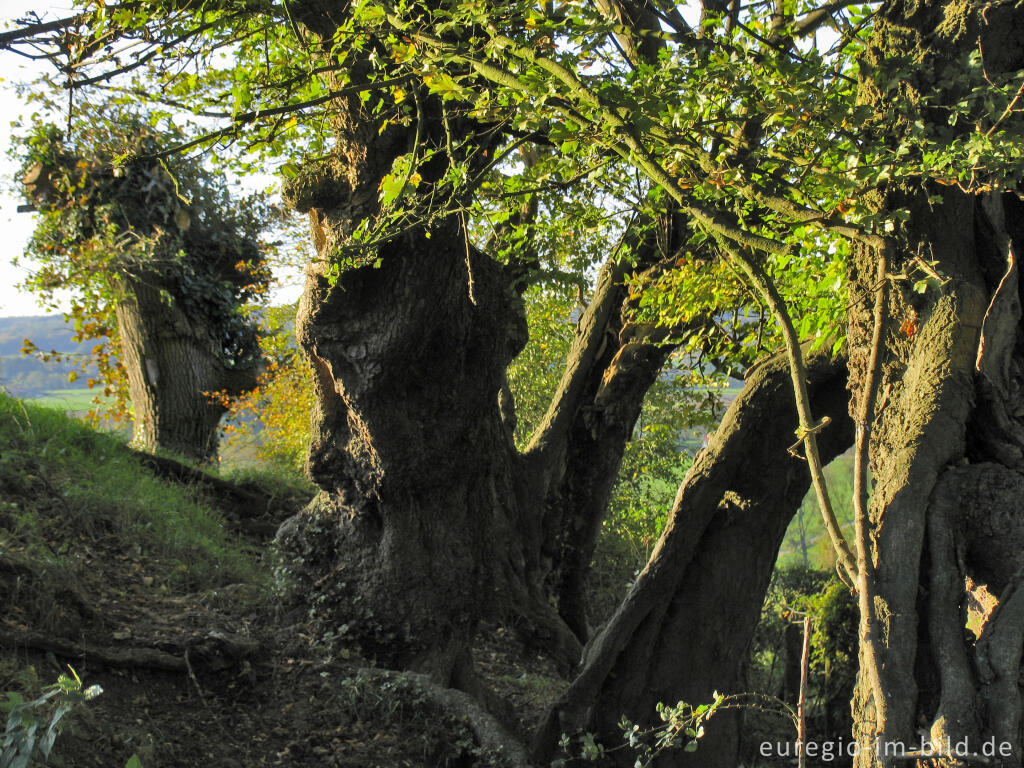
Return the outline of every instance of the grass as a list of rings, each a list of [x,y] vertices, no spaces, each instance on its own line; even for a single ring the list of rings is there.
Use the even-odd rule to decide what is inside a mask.
[[[94,401],[97,396],[97,391],[88,388],[49,390],[42,396],[26,399],[25,402],[37,406],[55,409],[66,412],[85,412],[98,408]],[[99,396],[101,401],[107,400],[101,393]]]
[[[237,582],[260,581],[255,555],[224,529],[220,512],[199,500],[189,489],[161,482],[141,466],[117,436],[99,432],[49,407],[40,407],[0,394],[0,539],[0,570],[12,570],[16,560],[46,581],[73,583],[96,557],[124,559],[126,563],[145,558],[161,587],[173,593],[209,589]]]
[[[297,509],[305,505],[316,493],[318,489],[296,469],[268,463],[260,465],[222,465],[220,474],[223,478],[243,487],[251,489],[261,494]]]

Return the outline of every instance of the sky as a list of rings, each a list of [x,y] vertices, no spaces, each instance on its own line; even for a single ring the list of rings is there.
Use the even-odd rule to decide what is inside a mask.
[[[0,240],[0,316],[36,315],[45,314],[32,295],[17,290],[17,285],[27,276],[30,265],[14,266],[10,261],[21,254],[34,226],[34,216],[29,213],[18,213],[16,209],[21,201],[12,191],[12,179],[17,165],[6,156],[11,143],[11,121],[28,113],[28,108],[14,92],[13,82],[32,79],[31,63],[19,56],[6,52],[0,52],[0,154],[0,226],[3,234]],[[42,8],[42,4],[16,0],[0,0],[0,29],[11,28],[11,21],[29,10]],[[54,4],[51,13],[55,16],[68,7]]]
[[[23,202],[14,187],[14,177],[18,165],[6,156],[12,140],[11,121],[28,116],[33,110],[15,93],[14,82],[33,80],[42,70],[39,66],[16,54],[0,50],[0,228],[0,317],[27,316],[47,314],[34,295],[18,289],[18,285],[29,275],[34,265],[24,258],[17,267],[11,261],[22,256],[26,243],[34,228],[34,213],[17,213],[17,206]],[[43,3],[26,0],[0,0],[0,30],[12,28],[14,20],[33,10],[45,19],[63,18],[70,14],[70,2]],[[301,290],[301,274],[275,274],[279,284],[271,293],[272,303],[294,302]],[[65,297],[60,308],[65,311],[69,306]],[[267,186],[264,178],[259,184],[261,188]]]

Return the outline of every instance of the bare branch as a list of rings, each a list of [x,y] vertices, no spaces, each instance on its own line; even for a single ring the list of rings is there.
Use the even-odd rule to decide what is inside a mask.
[[[811,34],[830,20],[835,12],[852,5],[857,4],[860,0],[834,0],[806,14],[794,23],[790,30],[793,37],[801,37]]]
[[[80,88],[111,80],[113,78],[139,68],[155,58],[168,48],[176,46],[204,32],[228,22],[234,18],[238,18],[239,13],[229,17],[217,19],[198,26],[172,39],[155,43],[150,51],[130,63],[85,79],[75,81],[68,87]]]
[[[46,22],[33,23],[0,34],[0,49],[9,48],[12,43],[76,26],[86,19],[90,14],[83,13],[73,16]]]

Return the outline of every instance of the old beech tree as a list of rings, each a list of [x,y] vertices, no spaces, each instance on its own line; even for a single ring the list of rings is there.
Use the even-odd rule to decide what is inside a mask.
[[[25,143],[24,192],[41,216],[27,251],[41,266],[28,285],[45,297],[61,287],[78,292],[72,312],[82,338],[104,338],[92,354],[106,378],[107,392],[130,400],[134,445],[149,452],[164,450],[203,462],[217,456],[219,422],[226,409],[224,400],[255,386],[260,363],[254,323],[241,312],[245,303],[264,289],[267,278],[259,232],[266,226],[260,205],[244,211],[228,197],[226,186],[194,161],[154,159],[156,148],[181,140],[180,133],[158,134],[144,120],[109,106],[105,114],[90,112],[73,121],[74,141],[50,126],[38,127]]]
[[[322,492],[280,535],[298,590],[326,632],[343,625],[378,660],[487,697],[472,675],[471,639],[480,619],[501,614],[575,676],[538,730],[533,749],[541,762],[554,752],[560,734],[590,729],[607,745],[619,742],[619,717],[650,723],[656,701],[699,700],[737,688],[782,532],[821,463],[855,443],[858,452],[857,535],[852,543],[835,536],[841,574],[859,598],[861,675],[853,704],[861,767],[892,763],[870,747],[876,739],[916,746],[919,728],[979,747],[986,738],[1011,745],[1003,766],[1021,766],[1022,543],[1021,301],[1016,258],[1024,232],[1021,198],[1024,10],[1007,3],[941,2],[703,4],[700,22],[664,0],[600,0],[596,4],[290,2],[285,6],[226,0],[202,3],[130,2],[60,22],[31,24],[0,39],[7,46],[72,29],[87,43],[109,34],[184,47],[154,51],[153,71],[208,113],[214,98],[171,76],[170,55],[203,57],[212,38],[258,53],[220,96],[234,105],[215,141],[251,126],[253,141],[276,153],[304,135],[313,149],[288,166],[287,202],[308,215],[318,258],[309,265],[297,333],[317,377],[317,404],[308,470]],[[566,160],[565,186],[614,162],[642,179],[643,209],[596,281],[556,396],[526,451],[515,450],[505,370],[527,339],[520,294],[524,265],[498,259],[467,232],[467,211],[487,170],[516,143],[554,147]],[[614,616],[594,632],[581,609],[580,589],[612,479],[645,393],[674,346],[722,319],[712,265],[726,265],[746,286],[752,311],[776,321],[778,355],[761,361],[686,479],[654,556]],[[721,713],[696,756],[667,752],[664,764],[736,765],[737,721]],[[968,582],[998,598],[977,637],[964,633]],[[837,264],[846,271],[842,301],[817,304],[825,277]],[[82,56],[83,82],[113,66]],[[708,287],[691,305],[683,286]],[[807,462],[789,450],[795,429]]]

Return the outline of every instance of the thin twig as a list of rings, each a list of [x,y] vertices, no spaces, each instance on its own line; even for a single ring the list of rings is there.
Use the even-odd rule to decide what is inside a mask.
[[[841,565],[840,578],[849,585],[856,583],[858,573],[855,559],[838,523],[829,495],[817,441],[817,433],[825,424],[813,419],[807,385],[807,372],[799,339],[785,303],[775,284],[759,263],[724,242],[724,238],[718,238],[730,258],[735,260],[753,288],[770,308],[782,335],[789,364],[799,422],[797,435],[804,442],[806,458],[825,526],[828,532]]]
[[[801,660],[801,676],[797,709],[798,727],[798,768],[806,768],[806,706],[809,677],[809,664],[811,629],[811,615],[806,615],[803,620],[803,640]]]

